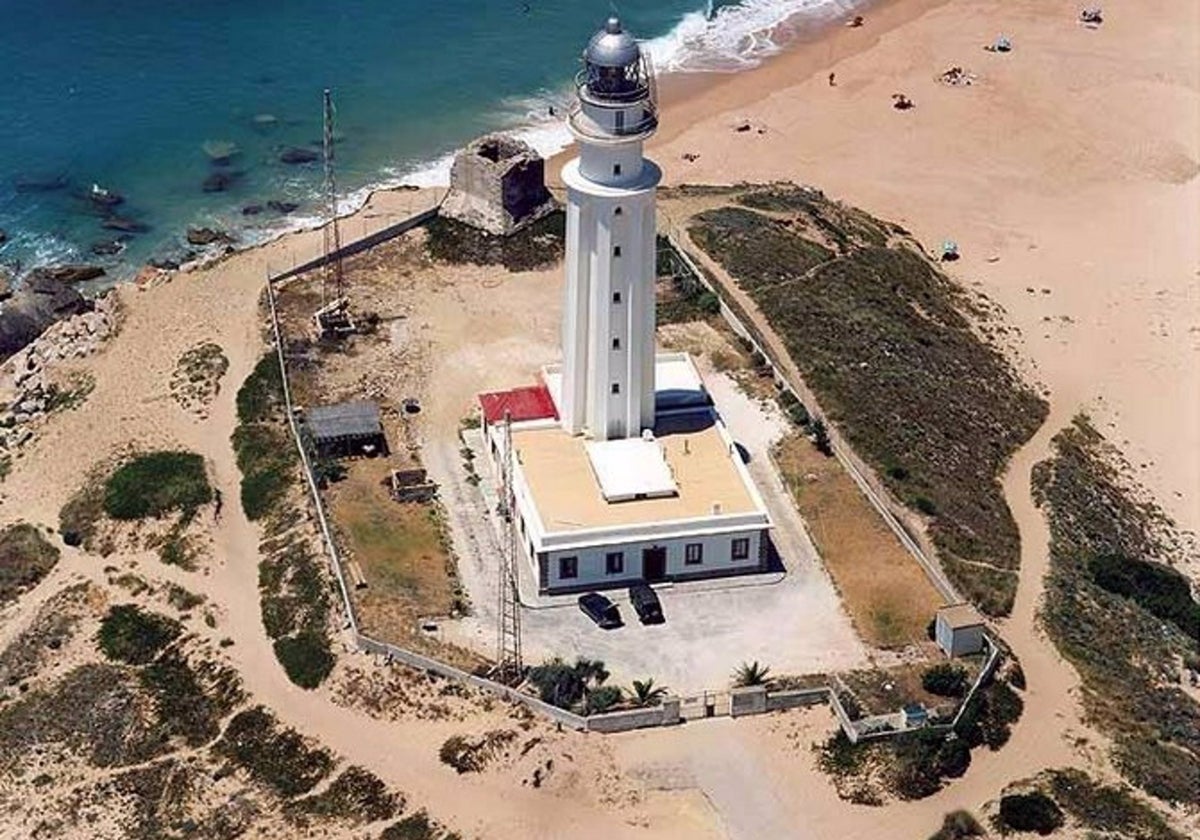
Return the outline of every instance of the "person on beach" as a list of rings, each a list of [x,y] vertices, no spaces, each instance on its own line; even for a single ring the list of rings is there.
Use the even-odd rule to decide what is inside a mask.
[[[836,86],[835,78],[836,74],[834,72],[830,72],[828,76],[828,83],[830,87]]]

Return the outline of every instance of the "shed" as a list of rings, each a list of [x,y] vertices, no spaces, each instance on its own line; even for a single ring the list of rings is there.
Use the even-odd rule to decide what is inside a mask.
[[[919,703],[909,703],[904,706],[902,711],[904,718],[905,729],[921,728],[929,724],[929,713],[925,706]]]
[[[368,401],[356,401],[312,408],[307,411],[304,423],[320,458],[368,455],[387,454],[388,450],[378,406]]]
[[[984,649],[984,622],[978,611],[969,603],[960,603],[943,607],[938,610],[935,623],[935,638],[939,647],[949,656],[954,657],[978,653]]]

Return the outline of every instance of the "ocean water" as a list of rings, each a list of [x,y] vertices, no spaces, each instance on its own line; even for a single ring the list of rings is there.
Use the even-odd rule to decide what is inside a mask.
[[[564,111],[580,52],[615,4],[628,28],[647,41],[659,73],[730,72],[753,66],[778,50],[781,24],[844,14],[855,0],[623,0],[618,4],[593,0],[344,0],[335,4],[322,0],[125,0],[113,4],[84,0],[0,0],[0,226],[10,237],[0,248],[0,262],[23,267],[73,260],[107,263],[113,276],[129,275],[148,259],[180,255],[188,225],[220,225],[247,244],[320,217],[321,164],[287,165],[277,159],[285,147],[320,149],[322,88],[332,88],[336,105],[338,186],[346,210],[374,186],[399,183],[434,184],[446,182],[451,151],[484,131],[514,130],[548,155],[570,142],[564,126],[548,110]],[[111,211],[146,228],[128,236],[103,228],[104,212],[87,195],[93,184],[121,194],[126,202]],[[201,185],[217,170],[205,148],[232,143],[238,151],[223,170],[233,178],[226,191],[205,193]],[[269,210],[247,217],[241,208],[273,200],[295,202],[300,209],[286,217]],[[121,254],[97,258],[90,248],[121,239]]]

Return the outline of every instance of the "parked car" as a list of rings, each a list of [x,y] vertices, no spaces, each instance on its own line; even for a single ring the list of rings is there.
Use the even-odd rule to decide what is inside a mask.
[[[602,629],[611,629],[619,627],[623,624],[618,607],[606,597],[598,593],[592,592],[579,597],[578,602],[581,611]]]
[[[632,604],[642,624],[657,624],[665,621],[660,601],[655,591],[647,583],[635,583],[629,587],[629,596]]]

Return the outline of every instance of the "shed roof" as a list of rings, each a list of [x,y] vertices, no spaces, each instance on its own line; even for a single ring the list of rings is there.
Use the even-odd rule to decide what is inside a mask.
[[[331,405],[313,407],[307,411],[305,421],[306,426],[317,441],[351,437],[368,437],[382,434],[382,427],[378,405],[365,401],[356,401]]]
[[[538,385],[515,388],[510,390],[479,394],[479,400],[488,424],[502,423],[507,412],[513,422],[549,419],[558,419],[558,414],[548,389],[543,383]]]
[[[940,608],[938,612],[938,617],[952,629],[960,629],[983,625],[983,619],[975,607],[967,603],[960,603]]]

